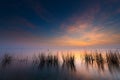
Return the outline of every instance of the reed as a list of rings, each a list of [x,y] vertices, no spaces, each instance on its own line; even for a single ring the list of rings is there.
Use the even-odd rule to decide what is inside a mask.
[[[65,57],[66,56],[62,56],[63,61],[63,65],[61,66],[66,67],[71,70],[73,71],[77,70],[75,68],[75,57],[73,55],[69,55],[69,54]]]
[[[115,52],[113,53],[112,51],[108,51],[110,52],[106,53],[106,60],[108,64],[109,65],[113,65],[117,67],[118,66],[119,67],[120,62],[120,58],[119,53]]]
[[[52,67],[52,66],[54,67],[58,67],[59,63],[58,56],[54,55],[49,55],[45,56],[44,54],[39,54],[38,57],[37,61],[38,60],[37,62],[39,62],[38,65],[39,63],[39,68],[42,68],[46,66],[48,67]]]
[[[4,68],[8,65],[11,64],[11,63],[13,59],[13,57],[11,55],[7,54],[6,53],[3,57],[2,62],[1,60],[1,64],[2,68]]]

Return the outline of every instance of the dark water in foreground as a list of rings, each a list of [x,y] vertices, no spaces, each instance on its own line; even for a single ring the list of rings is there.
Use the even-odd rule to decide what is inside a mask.
[[[83,50],[21,50],[11,50],[9,51],[1,51],[0,58],[0,80],[120,80],[120,51],[118,50],[85,50],[87,51]]]

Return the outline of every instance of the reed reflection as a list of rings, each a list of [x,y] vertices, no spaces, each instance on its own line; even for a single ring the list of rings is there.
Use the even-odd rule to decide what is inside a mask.
[[[1,62],[1,67],[4,68],[4,69],[12,63],[13,57],[8,54],[5,54],[2,59]]]
[[[86,66],[87,66],[88,69],[90,64],[92,66],[93,66],[94,60],[93,56],[94,55],[85,53],[84,57]]]
[[[53,67],[57,69],[59,68],[64,69],[65,69],[65,68],[69,70],[74,71],[76,70],[75,65],[75,57],[71,55],[67,56],[62,56],[62,62],[63,60],[62,64],[62,68],[60,65],[61,62],[59,60],[58,55],[52,55],[48,54],[46,57],[44,54],[39,54],[38,57],[34,57],[37,58],[33,60],[33,64],[36,65],[38,65],[38,69],[42,69],[41,70],[47,67],[48,68],[52,68]]]
[[[120,71],[120,54],[117,52],[119,51],[117,51],[113,53],[111,52],[113,51],[109,51],[106,55],[106,59],[108,64],[108,68],[111,73],[113,73],[113,71],[118,70],[116,71]]]
[[[93,53],[88,54],[86,51],[84,57],[86,67],[87,67],[88,70],[91,65],[94,69],[95,68],[97,68],[99,72],[102,71],[106,70],[105,69],[105,66],[107,66],[107,67],[111,73],[114,72],[116,71],[114,70],[120,71],[120,55],[118,51],[113,52],[111,51],[105,53],[105,55],[100,52],[96,51],[93,55]],[[94,68],[93,65],[97,64],[97,67],[94,66]]]
[[[46,57],[45,55],[41,54],[39,55],[39,59],[38,63],[39,61],[38,65],[39,63],[38,68],[41,69],[46,66],[47,67],[58,67],[59,66],[58,57],[54,55],[53,57],[53,55],[49,55]]]
[[[62,56],[63,62],[62,66],[63,70],[65,68],[67,68],[72,71],[76,71],[75,62],[75,57],[71,55],[67,55],[66,58],[63,54]]]
[[[99,54],[96,53],[96,57],[95,55],[96,59],[96,61],[99,71],[102,71],[100,70],[104,71],[104,61],[103,57],[101,53]]]
[[[120,55],[119,51],[110,51],[103,53],[99,51],[90,52],[90,53],[86,51],[85,53],[82,53],[84,58],[79,57],[80,58],[82,59],[77,59],[78,57],[79,56],[78,53],[76,58],[76,54],[66,53],[67,54],[62,54],[62,53],[58,55],[59,54],[48,54],[42,53],[35,55],[33,55],[29,65],[29,59],[28,59],[29,57],[20,58],[18,55],[18,57],[12,56],[8,54],[5,54],[5,55],[1,57],[0,65],[2,70],[5,70],[7,66],[8,69],[10,65],[16,66],[17,64],[21,63],[23,64],[20,64],[20,69],[22,65],[27,65],[23,67],[25,67],[25,69],[28,69],[28,67],[32,67],[32,69],[30,68],[31,71],[35,72],[36,75],[38,73],[36,72],[41,72],[42,75],[42,72],[44,73],[48,71],[51,73],[53,72],[51,71],[56,71],[56,73],[61,74],[65,72],[68,73],[75,73],[73,72],[77,73],[79,70],[78,68],[80,68],[80,70],[81,70],[85,68],[82,68],[86,66],[88,68],[86,69],[91,69],[92,71],[97,70],[98,74],[99,72],[106,73],[105,71],[109,72],[113,74],[115,72],[120,72]],[[85,62],[82,64],[75,64],[78,62]],[[83,67],[77,67],[80,65],[84,66]],[[18,63],[16,64],[12,65],[14,64],[11,63]],[[89,72],[90,74],[92,73],[90,72]],[[92,70],[91,68],[92,66]],[[41,71],[39,71],[40,69]],[[44,75],[46,75],[45,73]],[[115,73],[114,75],[116,75]],[[30,66],[27,66],[28,65]],[[86,71],[87,73],[87,70]]]

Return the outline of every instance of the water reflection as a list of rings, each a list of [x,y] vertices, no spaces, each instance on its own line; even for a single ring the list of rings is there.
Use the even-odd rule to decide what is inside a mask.
[[[66,68],[72,71],[75,71],[76,70],[75,65],[74,61],[75,63],[75,57],[71,55],[67,55],[65,58],[64,54],[62,57],[63,61],[62,67],[63,69]]]
[[[99,71],[102,71],[100,70],[104,71],[104,60],[102,54],[100,53],[101,54],[96,54],[96,61]]]
[[[112,74],[114,70],[116,70],[120,71],[120,54],[117,52],[116,51],[113,55],[111,51],[108,52],[111,54],[106,54],[106,58],[108,65],[109,70]]]
[[[120,71],[120,54],[117,52],[118,53],[110,51],[107,53],[102,55],[99,51],[99,53],[97,52],[94,54],[89,54],[85,53],[84,57],[86,66],[88,69],[91,65],[93,68],[97,68],[95,67],[92,66],[95,65],[96,63],[98,71],[101,72],[101,71],[105,71],[105,66],[108,68],[111,73],[113,73],[111,72],[118,70],[116,71]]]
[[[38,69],[43,69],[45,66],[50,67],[58,67],[59,66],[58,57],[56,56],[49,55],[46,57],[45,55],[41,54],[40,53],[38,59],[39,57],[38,61],[39,59],[38,63],[39,61],[38,65]]]
[[[93,66],[94,59],[92,54],[89,54],[85,53],[85,55],[84,55],[86,67],[89,68],[89,65]]]
[[[30,60],[28,56],[20,59],[19,57],[12,56],[8,54],[6,54],[1,58],[0,65],[1,70],[4,69],[9,68],[13,71],[12,72],[16,74],[16,72],[13,72],[15,71],[11,69],[10,65],[11,64],[13,65],[13,69],[19,69],[28,70],[24,76],[31,77],[27,74],[31,74],[33,73],[35,74],[32,78],[31,80],[34,80],[35,77],[38,76],[43,79],[40,75],[44,76],[44,79],[49,73],[49,75],[53,74],[57,76],[54,76],[58,78],[61,77],[65,77],[65,78],[66,79],[70,80],[71,79],[66,78],[66,75],[67,76],[71,76],[72,73],[81,74],[77,71],[84,69],[85,65],[87,69],[91,69],[92,66],[92,70],[93,71],[89,72],[86,70],[83,72],[80,73],[86,73],[82,75],[83,79],[84,79],[86,75],[91,74],[92,79],[94,79],[94,76],[98,74],[93,73],[94,70],[97,70],[97,73],[103,72],[104,73],[109,72],[106,70],[110,70],[108,71],[113,74],[115,72],[117,72],[119,76],[120,74],[120,55],[119,51],[109,51],[105,53],[104,54],[98,51],[88,53],[86,50],[83,54],[83,56],[84,58],[79,57],[80,58],[78,61],[77,57],[78,58],[79,55],[78,54],[76,58],[76,54],[57,54],[49,54],[41,53],[37,55],[34,54],[32,58]],[[24,73],[20,73],[20,70],[17,70],[17,73],[19,73],[19,75],[22,75]],[[8,77],[9,70],[8,72],[4,74],[4,76]],[[84,61],[84,64],[77,64],[81,62]],[[74,76],[72,77],[81,77],[74,74]],[[77,80],[77,78],[72,78],[71,80],[75,80]],[[19,67],[20,68],[16,67],[19,63],[20,64]],[[81,65],[84,67],[79,67],[77,66]],[[3,76],[0,76],[0,80],[2,77]],[[1,72],[0,72],[1,75],[3,73]],[[105,78],[108,78],[108,76],[106,75],[107,77]],[[26,65],[23,67],[21,66]],[[101,80],[103,77],[102,75]],[[48,80],[49,78],[45,79]],[[49,79],[52,80],[53,78]],[[15,77],[14,74],[13,77]],[[13,62],[14,64],[12,64]],[[63,80],[63,78],[61,79]],[[59,78],[58,80],[60,80]]]
[[[5,68],[12,63],[12,56],[8,55],[10,54],[5,54],[3,57],[2,61],[1,62],[1,67],[4,68]]]
[[[39,70],[40,68],[42,71],[42,69],[47,67],[48,68],[55,67],[53,68],[58,68],[67,69],[73,71],[77,70],[75,68],[75,57],[71,55],[67,56],[62,56],[62,68],[60,64],[61,62],[59,60],[58,55],[49,55],[45,56],[44,54],[39,54],[38,57],[34,57],[33,64],[33,65],[37,65]],[[36,58],[36,59],[35,60],[35,58]]]

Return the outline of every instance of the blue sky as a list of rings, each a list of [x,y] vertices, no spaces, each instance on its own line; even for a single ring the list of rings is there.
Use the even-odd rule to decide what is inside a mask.
[[[54,46],[78,46],[82,47],[89,46],[119,46],[120,44],[120,22],[119,24],[120,18],[120,0],[0,0],[0,45],[3,46]]]

